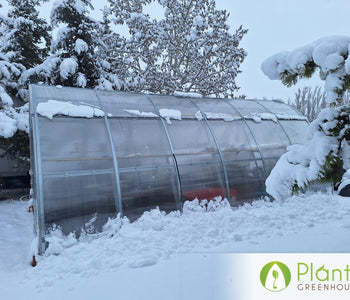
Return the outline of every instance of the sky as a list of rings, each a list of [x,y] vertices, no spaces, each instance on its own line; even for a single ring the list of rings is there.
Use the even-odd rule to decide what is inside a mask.
[[[283,86],[281,82],[268,79],[262,72],[260,68],[262,62],[271,55],[281,51],[289,51],[312,42],[322,37],[330,35],[349,35],[350,21],[350,0],[344,0],[228,0],[216,0],[217,8],[226,10],[231,14],[228,21],[232,34],[240,25],[249,30],[240,45],[248,54],[241,67],[242,73],[238,75],[236,81],[241,88],[237,94],[243,94],[250,98],[259,98],[293,100],[295,93],[299,87],[319,85],[323,87],[323,83],[316,74],[312,79],[300,81],[296,86],[290,88]],[[99,18],[101,9],[105,4],[107,0],[91,0],[96,9],[93,13],[95,18]],[[40,14],[44,17],[49,17],[52,0],[48,3],[44,4]],[[147,10],[153,18],[163,12],[158,6],[154,6]],[[2,12],[6,11],[6,1],[0,0],[4,5]]]

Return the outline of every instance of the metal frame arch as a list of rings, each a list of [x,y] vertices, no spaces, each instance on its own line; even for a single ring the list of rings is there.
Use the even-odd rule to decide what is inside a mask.
[[[115,197],[115,202],[117,213],[120,213],[121,216],[123,216],[122,201],[120,182],[118,163],[114,145],[114,142],[109,123],[107,116],[107,113],[104,106],[102,101],[95,89],[94,93],[97,98],[99,102],[100,106],[104,113],[104,118],[108,136],[108,138],[110,145],[112,153],[114,169],[114,173],[116,178],[116,187],[117,189]]]
[[[178,167],[178,165],[175,153],[170,135],[166,126],[163,118],[159,117],[160,120],[162,124],[162,126],[165,132],[172,155],[172,158],[176,174],[177,184],[178,188],[177,190],[178,194],[178,198],[176,203],[178,208],[178,210],[182,212],[182,190],[181,179]],[[147,95],[144,95],[147,99],[152,105],[157,113],[159,112],[158,108],[154,103],[152,99]]]
[[[203,119],[205,122],[214,140],[214,142],[217,148],[220,159],[223,169],[225,182],[227,193],[227,198],[230,202],[231,197],[229,184],[226,167],[221,150],[220,146],[219,146],[217,138],[212,128],[205,115],[194,101],[190,99],[188,99],[199,111],[202,115]]]
[[[274,113],[268,108],[261,103],[256,100],[251,100],[254,102],[266,109],[268,112],[276,116],[277,122],[286,136],[288,140],[290,145],[292,145],[292,143],[289,136],[280,122],[278,118],[275,113]]]
[[[241,117],[243,121],[247,127],[256,145],[262,161],[264,174],[265,174],[265,180],[268,176],[268,175],[265,162],[265,158],[263,154],[262,153],[261,148],[257,140],[253,131],[244,117],[239,109],[234,106],[231,102],[225,99],[222,100],[224,101],[232,107]]]
[[[43,181],[43,177],[41,156],[40,133],[38,117],[37,112],[37,102],[36,97],[33,92],[32,86],[30,84],[29,88],[30,96],[33,104],[34,124],[35,130],[33,133],[33,145],[36,149],[35,154],[35,170],[36,168],[38,179],[37,177],[36,183],[38,186],[39,192],[39,196],[37,193],[37,197],[39,197],[39,201],[37,202],[39,205],[39,214],[38,219],[39,217],[38,228],[39,232],[38,233],[39,237],[38,246],[38,252],[40,256],[45,252],[46,248],[45,233],[45,217],[44,204]]]

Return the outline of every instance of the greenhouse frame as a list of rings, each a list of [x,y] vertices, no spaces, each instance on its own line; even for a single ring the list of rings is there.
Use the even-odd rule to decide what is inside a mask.
[[[200,200],[218,197],[225,198],[234,206],[266,195],[264,182],[278,159],[285,152],[288,145],[306,142],[309,124],[305,117],[289,106],[280,101],[264,100],[241,100],[205,98],[179,93],[169,96],[123,92],[112,92],[56,86],[30,85],[30,121],[32,189],[36,222],[35,226],[39,237],[39,254],[43,253],[47,246],[45,236],[54,224],[61,227],[64,233],[100,230],[109,218],[117,215],[126,216],[132,221],[146,211],[156,207],[165,212],[181,210],[184,202],[196,198]]]

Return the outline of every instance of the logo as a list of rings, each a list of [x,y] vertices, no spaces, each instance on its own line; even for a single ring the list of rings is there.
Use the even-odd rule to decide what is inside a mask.
[[[260,273],[260,280],[263,286],[268,290],[274,292],[278,292],[284,290],[289,284],[291,280],[291,273],[289,269],[286,265],[281,262],[276,261],[272,261],[274,262],[267,263],[262,269]]]

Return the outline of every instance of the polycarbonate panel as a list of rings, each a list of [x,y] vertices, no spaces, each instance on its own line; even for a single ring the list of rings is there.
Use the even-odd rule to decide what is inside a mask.
[[[227,196],[224,173],[221,160],[214,140],[204,120],[200,121],[187,119],[180,121],[172,121],[171,125],[167,124],[167,128],[172,142],[178,166],[180,177],[183,196],[183,200],[190,200],[198,196],[199,198],[206,197],[211,197],[221,195],[225,197]]]
[[[261,100],[258,102],[260,103],[264,106],[271,112],[275,114],[284,114],[292,116],[301,116],[302,118],[302,115],[295,110],[289,106],[282,102],[270,100],[263,101]]]
[[[259,123],[257,123],[251,120],[246,120],[247,124],[251,129],[253,133],[260,148],[263,158],[274,157],[278,157],[286,151],[286,147],[290,144],[288,139],[286,135],[283,131],[281,127],[278,123],[268,120],[264,120]]]
[[[176,169],[167,137],[160,119],[141,119],[143,118],[131,119],[110,119],[110,124],[116,151],[118,162],[122,199],[123,213],[127,216],[133,219],[141,215],[145,211],[156,207],[157,206],[167,211],[176,209],[176,204],[179,197],[176,173]]]
[[[209,123],[216,137],[221,150],[224,156],[224,160],[237,160],[239,156],[243,154],[242,158],[246,157],[243,153],[247,152],[251,153],[258,153],[258,149],[256,144],[244,120],[238,120],[231,122],[224,122],[220,120],[208,120]],[[257,154],[256,158],[261,158],[259,154]]]
[[[217,196],[226,197],[227,199],[227,194],[223,172],[223,170],[221,162],[213,163],[215,162],[204,162],[203,157],[191,157],[192,164],[182,164],[182,157],[178,157],[179,161],[179,170],[182,186],[182,201],[191,200],[197,198],[201,200],[205,199],[210,200]],[[200,163],[195,161],[197,160],[201,160]]]
[[[308,139],[309,129],[309,125],[307,121],[295,120],[280,120],[280,123],[288,135],[293,145],[294,144],[305,144]]]
[[[60,118],[56,117],[51,120],[44,118],[39,118],[42,167],[44,173],[69,172],[89,170],[114,169],[110,145],[108,138],[104,118],[98,118],[91,119],[83,118]]]
[[[267,110],[260,105],[254,101],[250,100],[229,100],[230,104],[240,111],[240,112],[245,118],[249,118],[257,114],[265,113],[269,112]]]
[[[43,182],[44,186],[44,203],[45,223],[47,228],[53,223],[62,227],[63,232],[67,233],[75,231],[79,232],[84,225],[90,221],[96,219],[94,222],[91,222],[90,230],[94,229],[101,230],[103,224],[107,221],[108,217],[112,217],[116,215],[116,210],[114,198],[115,176],[112,172],[111,174],[82,176],[76,176],[50,177],[44,176]],[[89,229],[87,225],[84,229]]]
[[[148,96],[155,105],[156,106],[158,110],[163,109],[173,109],[181,111],[181,115],[182,119],[196,119],[195,115],[198,111],[198,109],[194,106],[190,100],[185,98],[179,97],[168,96],[152,95],[148,95]]]
[[[262,196],[266,195],[265,186],[265,179],[264,168],[262,160],[254,158],[254,154],[251,152],[251,158],[245,160],[229,161],[225,162],[231,193],[231,205],[234,206],[240,204],[245,201],[253,199],[257,199]]]
[[[98,94],[103,104],[105,110],[107,114],[110,114],[115,117],[141,117],[131,111],[138,111],[141,113],[154,113],[156,118],[157,113],[154,109],[153,105],[149,101],[145,95],[127,92],[120,92],[116,93],[110,92],[103,92],[99,91]],[[151,117],[143,114],[142,118],[147,117]]]
[[[123,202],[122,201],[123,214],[133,221],[145,211],[159,207],[160,210],[168,212],[178,209],[177,205],[178,195],[178,189],[176,177],[176,170],[173,166],[163,167],[160,168],[155,162],[154,168],[132,170],[120,169],[120,183]]]
[[[171,149],[168,142],[167,137],[160,119],[141,119],[143,118],[131,119],[110,119],[109,121],[113,137],[119,168],[132,168],[144,166],[156,166],[173,164]]]
[[[98,99],[95,94],[95,91],[91,89],[80,89],[63,87],[49,86],[32,86],[32,91],[37,103],[43,102],[47,102],[49,100],[54,100],[66,102],[71,102],[75,104],[79,104],[78,103],[90,105],[100,108],[100,105]]]
[[[233,108],[222,99],[192,99],[195,103],[203,113],[207,116],[211,113],[218,114],[223,114],[232,116],[235,119],[239,119],[242,117]]]
[[[217,139],[222,153],[226,168],[231,193],[234,197],[231,196],[231,205],[235,205],[244,200],[258,198],[263,194],[265,189],[264,184],[265,177],[264,170],[259,150],[246,124],[242,119],[234,122],[210,121],[209,122]],[[231,142],[235,140],[235,144]]]

